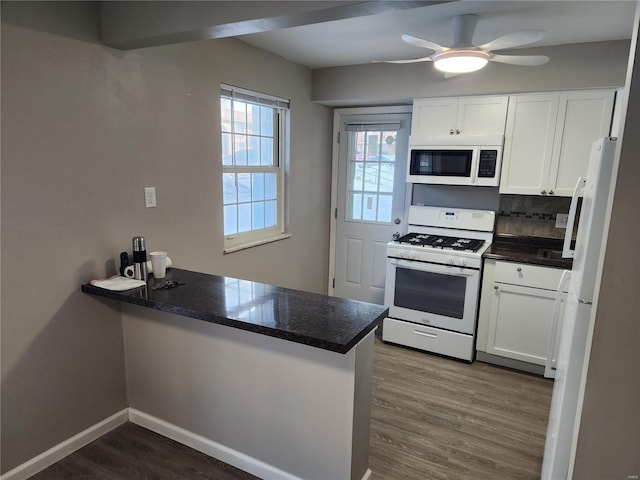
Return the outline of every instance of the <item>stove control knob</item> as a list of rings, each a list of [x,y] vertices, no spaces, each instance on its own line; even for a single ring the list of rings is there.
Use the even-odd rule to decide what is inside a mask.
[[[463,267],[467,265],[467,262],[465,258],[459,258],[458,261],[458,265]]]
[[[453,265],[455,264],[455,260],[454,257],[448,257],[447,262],[448,264]]]

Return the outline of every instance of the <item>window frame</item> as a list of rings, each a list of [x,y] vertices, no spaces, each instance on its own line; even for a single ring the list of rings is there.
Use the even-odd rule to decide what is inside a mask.
[[[220,84],[220,118],[221,143],[224,133],[231,133],[232,140],[236,134],[247,135],[247,132],[237,132],[235,122],[233,122],[234,101],[269,107],[274,109],[273,154],[273,166],[263,165],[236,165],[235,160],[232,165],[223,165],[223,156],[224,142],[222,142],[220,163],[222,170],[223,188],[225,174],[260,173],[276,173],[276,222],[275,226],[228,234],[224,234],[224,205],[231,205],[224,202],[224,188],[221,191],[223,210],[222,214],[223,224],[224,246],[223,253],[229,253],[291,237],[287,230],[286,214],[288,204],[286,183],[289,160],[289,139],[290,105],[289,100],[231,86]],[[232,123],[230,132],[223,130],[222,121],[222,98],[227,98],[231,100]],[[235,205],[239,205],[245,202],[238,202],[236,197]],[[249,202],[252,206],[254,201]],[[235,144],[235,139],[231,141]]]

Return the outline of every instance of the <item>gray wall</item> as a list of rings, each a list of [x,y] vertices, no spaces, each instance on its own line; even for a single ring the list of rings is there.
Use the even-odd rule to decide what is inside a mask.
[[[479,94],[508,93],[603,87],[616,87],[624,84],[629,47],[629,41],[613,41],[609,42],[589,43],[531,49],[514,50],[509,53],[536,54],[548,55],[551,60],[545,65],[537,67],[520,67],[494,63],[479,72],[447,79],[428,62],[400,65],[378,63],[352,66],[317,69],[313,71],[312,99],[323,104],[338,106],[375,105],[412,103],[412,98]]]
[[[245,278],[322,293],[327,284],[331,134],[332,111],[310,101],[311,71],[232,39],[149,48],[126,53],[99,45],[97,6],[91,2],[2,2],[2,259],[2,473],[127,406],[123,359],[122,329],[119,306],[80,294],[81,283],[115,273],[119,252],[131,249],[131,236],[144,234],[149,249],[167,249],[176,267]],[[218,94],[220,81],[291,99],[292,129],[290,239],[223,256],[219,114]],[[157,187],[158,208],[145,210],[142,191],[145,186]]]

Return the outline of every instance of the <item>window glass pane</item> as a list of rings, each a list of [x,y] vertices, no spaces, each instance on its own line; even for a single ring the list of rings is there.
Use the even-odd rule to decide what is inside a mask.
[[[232,134],[228,133],[222,133],[222,161],[223,165],[233,165],[233,139]]]
[[[264,200],[264,173],[253,173],[252,176],[252,201],[259,201]]]
[[[274,166],[273,155],[273,139],[269,138],[261,137],[261,164],[265,166]]]
[[[274,199],[273,201],[269,201],[265,202],[265,228],[276,226],[277,222],[277,203]]]
[[[249,144],[248,145],[248,165],[260,165],[260,138],[256,136],[249,136],[248,139]]]
[[[237,176],[238,202],[251,202],[251,174],[247,173],[238,173]]]
[[[277,199],[277,177],[276,173],[266,173],[264,179],[265,177],[265,186],[264,199]]]
[[[264,202],[255,202],[252,204],[253,208],[253,229],[261,229],[265,227],[265,211]]]
[[[373,194],[364,194],[364,201],[362,217],[363,220],[371,221],[375,221],[377,216],[377,195]]]
[[[235,180],[235,173],[223,173],[223,200],[225,205],[233,203],[237,203],[237,190]]]
[[[251,230],[252,218],[251,205],[250,203],[238,204],[238,232],[245,232]]]
[[[260,115],[261,126],[260,135],[264,136],[268,136],[272,137],[274,130],[274,111],[271,107],[260,106],[261,116]]]
[[[382,156],[381,161],[396,161],[396,143],[397,131],[384,131],[382,137],[383,135],[383,143],[381,152]]]
[[[353,190],[362,191],[363,189],[364,173],[363,175],[364,170],[364,166],[363,162],[350,162],[351,170],[351,189]]]
[[[230,205],[224,206],[224,234],[229,235],[234,234],[238,232],[237,227],[237,207],[234,203],[234,205]]]
[[[393,192],[394,178],[394,164],[385,162],[380,164],[379,190],[381,192]]]
[[[246,110],[246,103],[237,100],[233,101],[234,119],[234,133],[246,133],[247,129],[246,124],[246,117],[247,119]]]
[[[231,99],[227,98],[221,98],[221,128],[222,132],[232,132],[231,104]]]
[[[352,213],[350,219],[355,220],[362,220],[362,193],[350,193],[350,202],[351,208],[348,210]]]
[[[377,163],[373,163],[367,162],[365,165],[365,176],[364,189],[365,191],[376,192],[378,189],[378,178],[379,166]]]
[[[378,195],[378,204],[377,221],[382,222],[391,222],[392,212],[392,202],[393,198],[392,195]]]
[[[235,165],[247,165],[247,141],[245,135],[235,135],[234,138],[235,160]]]
[[[247,133],[259,135],[260,131],[260,106],[252,103],[247,103]]]

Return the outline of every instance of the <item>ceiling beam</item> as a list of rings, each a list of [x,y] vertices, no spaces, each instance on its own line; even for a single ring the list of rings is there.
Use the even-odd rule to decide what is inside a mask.
[[[370,15],[396,10],[416,8],[448,2],[444,1],[312,1],[235,1],[100,1],[101,31],[102,42],[106,45],[125,50],[200,40],[235,36]]]

